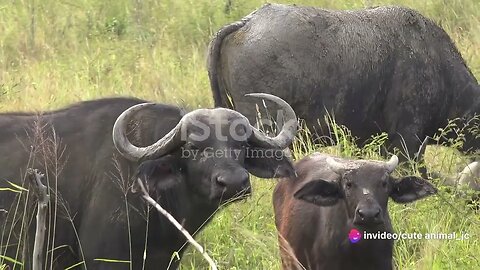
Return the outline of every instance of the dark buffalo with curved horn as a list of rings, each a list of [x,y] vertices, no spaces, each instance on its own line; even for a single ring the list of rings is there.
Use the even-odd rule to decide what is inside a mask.
[[[382,234],[392,233],[393,231],[388,211],[388,198],[398,203],[410,203],[438,192],[427,180],[414,176],[406,176],[398,180],[390,175],[398,164],[398,158],[394,154],[388,162],[365,160],[350,160],[333,157],[325,154],[315,153],[295,163],[295,167],[298,177],[283,179],[278,183],[274,191],[273,200],[276,226],[278,230],[283,269],[313,269],[317,270],[344,269],[392,269],[393,239],[362,239],[365,233]]]
[[[200,109],[187,113],[175,106],[149,103],[136,99],[123,98],[105,99],[80,103],[61,110],[41,114],[11,113],[0,114],[0,153],[0,181],[1,237],[0,254],[24,263],[25,269],[31,269],[30,260],[33,226],[28,226],[33,214],[29,210],[33,200],[24,203],[29,194],[17,187],[28,188],[22,173],[29,166],[46,172],[51,196],[47,261],[55,269],[63,269],[78,263],[92,269],[144,269],[166,269],[169,264],[171,269],[178,267],[178,261],[170,262],[175,251],[182,255],[186,240],[164,217],[146,206],[135,183],[138,178],[145,182],[150,194],[192,234],[208,222],[220,205],[248,195],[250,191],[249,173],[265,178],[283,177],[295,175],[290,160],[283,150],[289,146],[296,133],[297,125],[295,113],[283,100],[268,94],[252,94],[251,96],[272,101],[281,106],[286,122],[279,134],[272,138],[265,136],[252,126],[242,114],[228,109]],[[1,263],[12,264],[3,257]]]
[[[350,11],[340,11],[291,5],[267,4],[241,20],[221,28],[210,43],[208,70],[215,106],[234,108],[250,119],[256,119],[250,103],[244,96],[247,92],[262,92],[276,95],[286,100],[313,131],[320,135],[330,135],[324,119],[326,112],[334,116],[337,123],[348,127],[363,145],[372,135],[386,132],[389,136],[388,146],[403,150],[406,145],[411,159],[427,135],[431,137],[450,120],[460,118],[463,122],[457,124],[469,123],[471,128],[478,130],[478,120],[467,122],[480,111],[480,86],[447,33],[431,20],[408,8],[392,6]],[[467,133],[462,150],[466,152],[480,148],[479,137]],[[275,109],[275,104],[266,104]]]

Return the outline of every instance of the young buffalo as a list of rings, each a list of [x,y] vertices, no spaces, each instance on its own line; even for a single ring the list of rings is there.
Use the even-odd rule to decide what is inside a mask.
[[[398,158],[394,154],[388,162],[361,160],[348,160],[329,156],[324,154],[316,153],[297,162],[295,166],[298,175],[297,179],[285,179],[278,184],[274,192],[273,199],[276,223],[279,234],[283,269],[303,269],[300,264],[307,269],[326,269],[330,270],[341,269],[392,269],[392,260],[393,240],[361,240],[363,232],[382,233],[393,232],[387,206],[389,197],[398,203],[408,203],[436,193],[436,189],[428,181],[412,175],[395,180],[391,175],[398,163]]]

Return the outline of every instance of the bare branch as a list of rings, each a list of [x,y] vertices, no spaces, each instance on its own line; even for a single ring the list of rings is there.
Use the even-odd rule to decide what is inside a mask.
[[[150,204],[153,206],[173,224],[187,239],[203,256],[209,264],[212,270],[217,270],[217,266],[210,256],[206,253],[205,249],[197,242],[193,238],[187,230],[183,228],[183,226],[169,213],[163,208],[152,198],[150,196],[144,186],[140,178],[136,179],[143,193],[142,197]]]
[[[42,270],[42,260],[43,250],[45,238],[46,224],[47,208],[49,200],[49,196],[47,192],[47,187],[41,183],[43,178],[44,178],[44,174],[40,173],[38,170],[29,168],[27,171],[27,176],[33,188],[33,191],[38,198],[38,205],[36,230],[34,247],[33,254],[33,270]]]

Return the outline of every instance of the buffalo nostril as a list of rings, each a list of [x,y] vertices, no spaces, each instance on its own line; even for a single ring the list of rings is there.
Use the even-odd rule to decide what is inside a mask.
[[[358,215],[362,218],[364,218],[364,213],[362,209],[358,209],[357,211]]]
[[[226,187],[227,186],[227,182],[224,177],[220,176],[217,176],[215,180],[218,185],[222,187]]]
[[[358,207],[355,212],[354,220],[352,221],[357,224],[378,224],[383,223],[382,210],[380,207],[376,206],[366,206],[364,207]]]
[[[357,212],[358,216],[363,219],[370,219],[374,218],[376,219],[380,217],[381,212],[380,208],[375,208],[373,209],[358,209]]]
[[[229,189],[233,191],[237,191],[245,189],[248,189],[250,186],[249,175],[246,171],[245,173],[237,174],[239,173],[228,174],[228,173],[217,175],[214,179],[215,182],[218,187],[226,189]]]

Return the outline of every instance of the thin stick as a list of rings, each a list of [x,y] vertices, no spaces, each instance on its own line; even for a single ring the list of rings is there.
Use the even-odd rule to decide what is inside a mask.
[[[45,237],[46,225],[47,208],[49,200],[49,196],[47,193],[47,188],[42,183],[42,179],[44,178],[44,174],[40,173],[38,170],[29,168],[27,171],[28,178],[35,194],[38,198],[38,209],[36,219],[37,219],[35,239],[33,253],[33,270],[42,270],[42,257]]]
[[[217,266],[210,256],[206,253],[205,249],[197,242],[193,238],[187,230],[183,228],[183,226],[168,212],[157,203],[154,199],[150,197],[143,184],[141,179],[137,179],[138,182],[143,193],[142,197],[149,203],[153,206],[173,224],[187,239],[203,256],[209,264],[212,270],[217,270]]]

